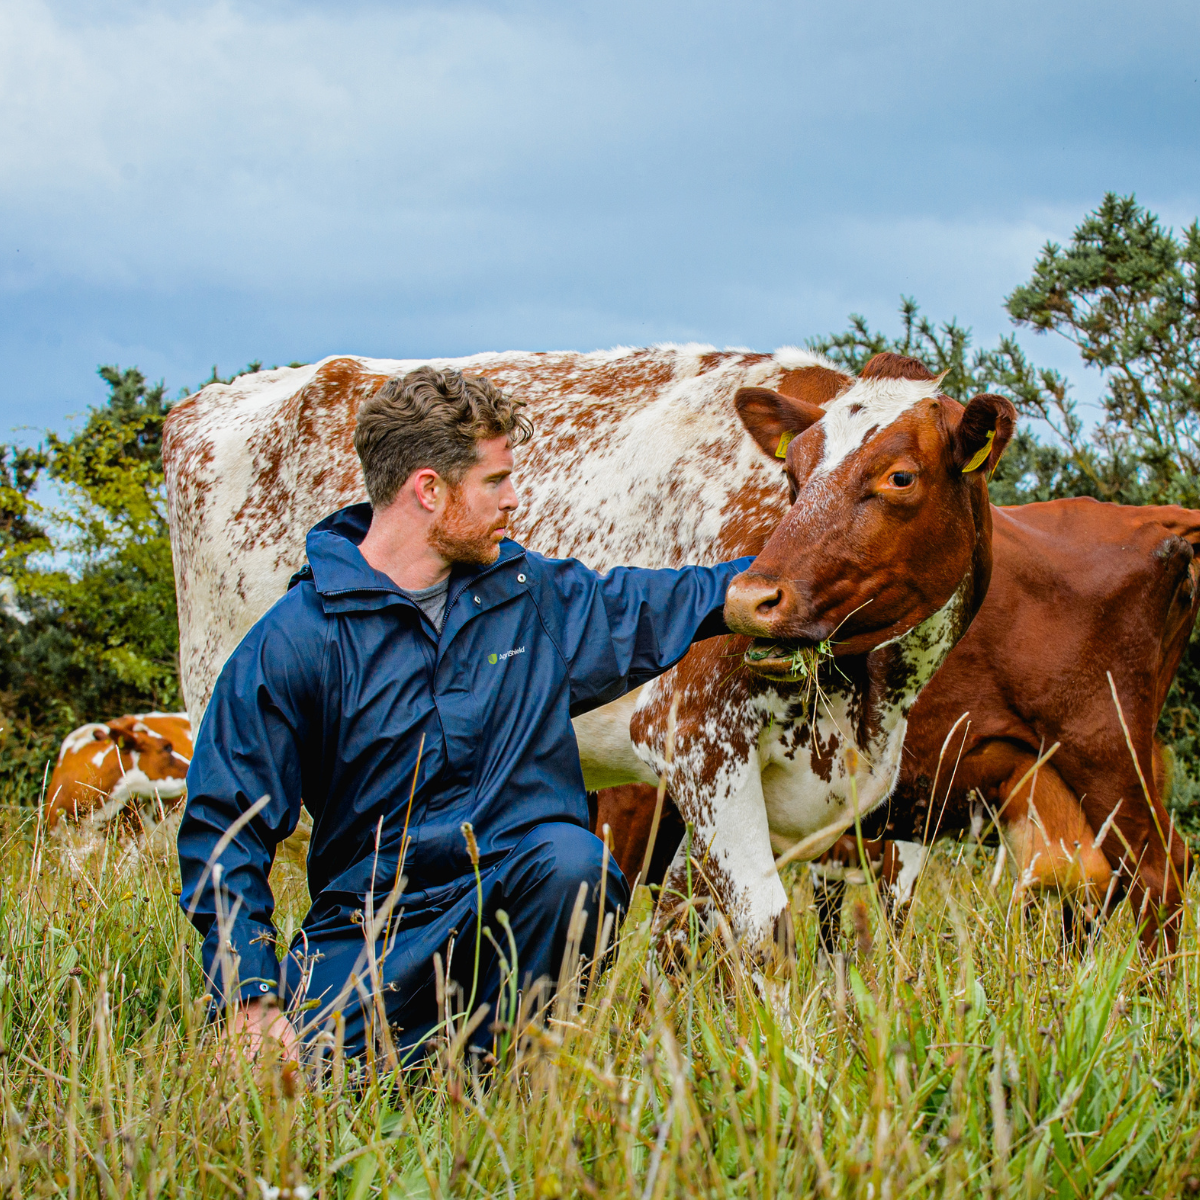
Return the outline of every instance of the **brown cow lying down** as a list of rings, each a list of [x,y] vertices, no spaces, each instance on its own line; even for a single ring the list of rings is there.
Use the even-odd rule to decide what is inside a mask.
[[[160,813],[178,804],[185,792],[185,778],[192,754],[192,733],[187,714],[152,713],[128,715],[103,723],[86,724],[73,731],[63,741],[45,799],[45,821],[52,828],[64,815],[73,819],[85,816],[102,823],[121,813],[133,799],[149,801]]]
[[[1149,949],[1161,933],[1172,947],[1188,865],[1185,844],[1172,830],[1164,805],[1165,771],[1153,732],[1196,618],[1200,597],[1192,548],[1200,541],[1200,513],[1175,507],[1129,507],[1072,499],[993,510],[994,572],[987,597],[972,625],[920,696],[911,713],[898,784],[883,821],[866,819],[867,857],[885,881],[885,899],[903,913],[924,861],[924,843],[940,836],[999,827],[1005,857],[1021,889],[1058,890],[1086,911],[1104,912],[1128,892]],[[847,875],[861,874],[857,842],[848,833],[812,867],[823,944],[834,945]],[[654,790],[648,788],[639,798],[599,796],[598,821],[619,822],[639,806],[653,810]],[[623,834],[622,851],[636,871],[644,850]],[[1112,693],[1115,688],[1138,762],[1131,756]],[[1038,757],[1057,742],[1060,748],[1033,773]]]

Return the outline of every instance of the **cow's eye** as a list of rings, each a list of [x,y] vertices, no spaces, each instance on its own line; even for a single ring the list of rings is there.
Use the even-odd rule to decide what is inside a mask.
[[[894,487],[903,489],[912,485],[915,481],[916,476],[913,472],[903,471],[895,471],[889,477],[889,483]]]

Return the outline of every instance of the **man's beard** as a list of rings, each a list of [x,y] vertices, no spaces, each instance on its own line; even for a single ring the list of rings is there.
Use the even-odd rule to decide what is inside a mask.
[[[490,537],[493,531],[506,525],[506,519],[502,518],[497,522],[482,524],[472,519],[461,499],[459,487],[451,487],[448,492],[446,506],[431,528],[428,537],[429,545],[448,562],[481,565],[489,565],[497,560],[500,546]]]

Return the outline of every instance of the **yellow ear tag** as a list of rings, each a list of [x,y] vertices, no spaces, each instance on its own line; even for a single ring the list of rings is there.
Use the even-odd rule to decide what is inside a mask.
[[[986,440],[983,446],[962,469],[963,474],[974,471],[983,465],[990,455],[995,435],[995,429],[988,431]]]
[[[790,443],[797,435],[795,432],[785,432],[781,436],[774,456],[779,459],[786,459],[787,449]]]

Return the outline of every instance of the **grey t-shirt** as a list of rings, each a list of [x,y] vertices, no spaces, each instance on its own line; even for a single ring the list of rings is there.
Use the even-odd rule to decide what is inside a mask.
[[[440,634],[443,624],[449,584],[449,576],[444,580],[428,588],[415,590],[401,589],[406,596],[419,606]]]

